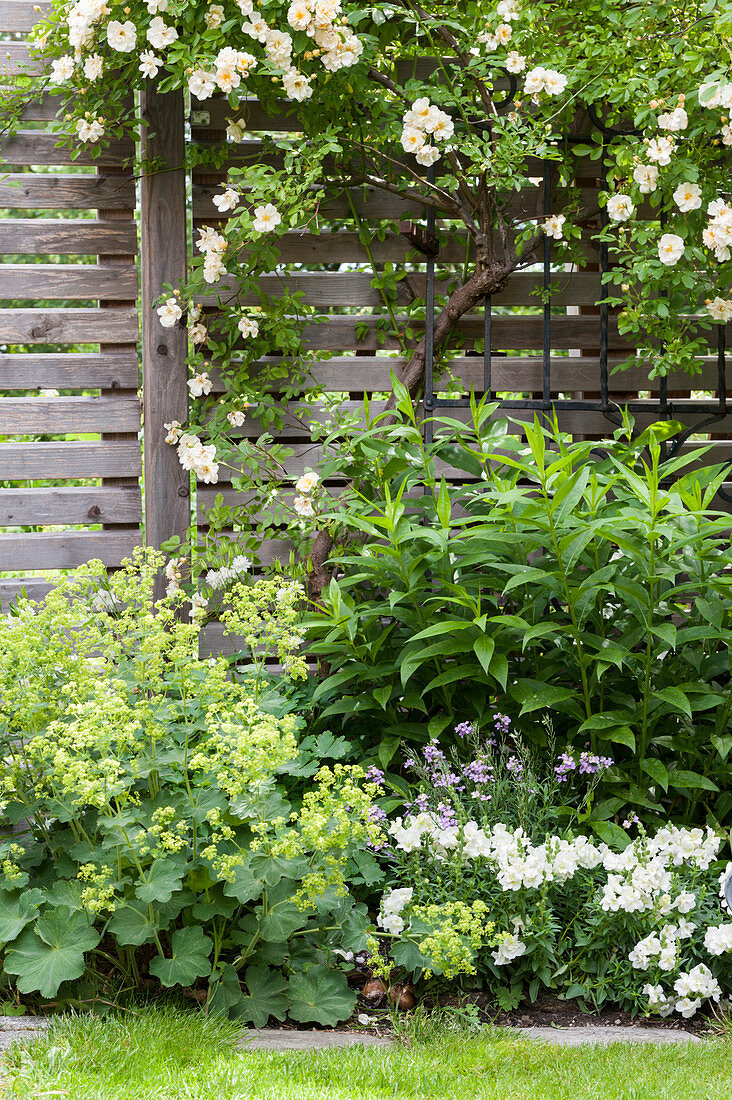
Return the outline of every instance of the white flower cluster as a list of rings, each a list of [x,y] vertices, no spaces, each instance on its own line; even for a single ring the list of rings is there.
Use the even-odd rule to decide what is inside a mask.
[[[205,581],[212,589],[217,590],[225,587],[237,579],[242,574],[248,572],[251,568],[252,563],[250,559],[243,555],[238,555],[233,558],[230,566],[224,566],[216,570],[209,570],[205,576]]]
[[[399,935],[403,932],[405,925],[404,919],[400,915],[411,900],[413,895],[413,888],[402,888],[389,891],[383,895],[379,915],[377,919],[377,925],[392,935]]]
[[[299,495],[294,498],[293,507],[296,513],[302,517],[311,517],[315,515],[315,512],[312,499],[312,493],[316,490],[320,480],[318,473],[309,471],[302,475],[295,484],[295,489]]]
[[[203,271],[204,278],[207,283],[214,283],[219,281],[221,277],[227,270],[222,258],[227,246],[227,242],[224,236],[211,226],[205,226],[198,229],[199,237],[196,246],[205,256]]]
[[[678,961],[677,941],[690,938],[697,926],[683,917],[678,924],[666,924],[657,934],[653,933],[641,940],[630,952],[628,958],[635,969],[646,970],[653,964],[657,965],[659,969],[668,972],[674,969]]]
[[[657,910],[662,914],[668,914],[675,909],[682,914],[690,912],[696,903],[692,895],[684,893],[672,901],[670,894],[672,887],[671,867],[687,865],[703,870],[708,868],[718,851],[720,840],[711,829],[680,829],[674,826],[667,826],[651,838],[640,838],[619,854],[606,850],[603,856],[603,866],[610,873],[602,895],[601,906],[605,911],[642,912]]]
[[[419,164],[430,167],[439,160],[441,154],[434,144],[428,144],[428,135],[436,142],[449,140],[454,132],[454,124],[451,116],[430,102],[426,96],[416,100],[404,115],[401,143],[405,151],[414,154]]]
[[[185,471],[194,470],[197,479],[207,484],[215,484],[218,480],[219,465],[216,461],[216,448],[214,444],[206,445],[202,444],[199,438],[193,434],[183,432],[179,422],[175,421],[164,425],[167,431],[166,442],[171,445],[177,445],[179,462]]]
[[[729,260],[731,255],[730,246],[732,246],[732,207],[722,199],[719,198],[710,202],[707,207],[708,225],[703,231],[702,237],[704,245],[714,251],[716,259],[721,262]]]
[[[689,971],[678,976],[673,985],[675,996],[666,993],[661,985],[646,984],[642,990],[648,998],[648,1006],[661,1016],[667,1016],[675,1010],[684,1018],[691,1018],[701,1006],[704,999],[719,1000],[721,993],[719,984],[705,964],[700,963]]]
[[[536,66],[526,73],[524,89],[527,95],[537,98],[542,92],[552,96],[558,96],[564,92],[568,83],[568,77],[560,72],[540,66]]]
[[[251,54],[245,51],[238,51],[228,46],[220,50],[209,67],[200,66],[191,72],[188,81],[189,90],[199,101],[210,98],[217,88],[226,94],[239,87],[242,80],[247,78],[257,63],[257,59]]]

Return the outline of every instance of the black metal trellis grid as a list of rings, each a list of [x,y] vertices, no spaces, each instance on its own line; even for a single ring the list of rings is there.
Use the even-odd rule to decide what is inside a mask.
[[[622,424],[622,408],[631,412],[648,412],[654,401],[629,400],[621,406],[609,397],[608,352],[608,330],[609,308],[606,302],[599,305],[599,399],[571,398],[552,398],[551,358],[552,344],[551,260],[552,248],[550,237],[545,233],[543,244],[542,394],[540,398],[499,399],[501,410],[531,410],[546,414],[558,411],[600,412],[615,426]],[[701,432],[728,416],[726,377],[726,336],[724,323],[717,326],[717,398],[707,401],[669,400],[667,378],[659,379],[659,395],[655,401],[659,419],[677,419],[690,412],[701,417],[677,434],[664,449],[664,458],[672,458],[692,434]],[[446,398],[438,396],[434,387],[434,329],[436,268],[439,252],[437,246],[427,253],[425,339],[426,357],[424,407],[428,418],[440,408],[470,407],[470,398]],[[492,296],[484,297],[483,390],[490,400],[495,397],[492,381]],[[543,162],[543,219],[551,217],[552,160]],[[629,133],[605,126],[591,108],[587,112],[599,133],[599,139]],[[600,267],[601,285],[605,286],[605,276],[610,269],[608,244],[603,241],[600,246]],[[435,241],[435,210],[430,208],[427,217],[427,241]],[[593,134],[567,139],[578,143],[598,140]],[[721,487],[719,493],[726,501],[732,501],[732,496]],[[602,211],[602,223],[606,225],[606,214]],[[502,106],[506,106],[513,97],[512,93]],[[604,181],[604,164],[601,170]]]

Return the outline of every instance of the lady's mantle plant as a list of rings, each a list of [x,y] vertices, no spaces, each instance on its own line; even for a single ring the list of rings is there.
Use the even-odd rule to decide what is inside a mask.
[[[286,233],[338,229],[339,223],[323,199],[361,183],[398,195],[419,217],[426,206],[434,208],[444,227],[440,235],[466,243],[465,262],[446,285],[434,331],[435,351],[443,356],[457,323],[487,295],[501,290],[517,268],[533,262],[547,236],[558,264],[582,260],[579,238],[602,212],[583,205],[580,189],[563,189],[562,208],[545,217],[535,157],[554,160],[554,179],[568,185],[585,175],[607,173],[604,238],[612,244],[620,329],[637,344],[654,375],[680,368],[694,374],[713,327],[732,319],[729,285],[732,220],[726,150],[732,139],[727,112],[732,106],[728,37],[732,16],[727,3],[646,4],[637,0],[552,0],[444,3],[386,0],[367,5],[351,0],[234,0],[204,4],[186,0],[57,0],[36,41],[50,65],[49,85],[63,96],[61,127],[93,150],[134,123],[128,93],[135,88],[184,89],[196,107],[218,94],[227,96],[229,141],[246,145],[248,105],[253,96],[275,111],[290,109],[300,132],[273,140],[263,160],[254,151],[244,169],[235,169],[214,199],[217,216],[197,234],[198,267],[182,294],[168,290],[159,312],[161,325],[188,324],[193,347],[189,387],[197,404],[187,431],[171,421],[170,440],[180,448],[181,461],[207,484],[216,482],[222,460],[240,468],[254,452],[248,443],[230,442],[231,431],[253,414],[266,427],[282,416],[272,390],[291,396],[306,384],[308,362],[299,348],[307,312],[294,294],[265,295],[260,275],[277,269],[280,238]],[[422,385],[426,342],[412,339],[422,302],[400,318],[395,314],[396,288],[405,271],[373,272],[390,319],[383,337],[408,355],[402,379],[413,397]],[[330,538],[324,533],[313,552],[316,590],[325,580]],[[228,398],[207,410],[214,366],[224,371]],[[251,368],[272,353],[283,357],[272,373]],[[598,112],[606,128],[601,134],[588,125],[586,107]],[[594,159],[594,165],[577,165],[577,157]]]
[[[527,992],[532,1001],[542,987],[597,1008],[607,1002],[635,1012],[642,1010],[692,1017],[706,1000],[718,1001],[730,983],[722,957],[732,950],[732,925],[722,920],[718,889],[732,865],[721,875],[715,863],[722,839],[711,830],[665,827],[648,836],[643,829],[619,851],[577,832],[599,772],[613,763],[587,754],[580,765],[567,752],[561,755],[552,777],[542,780],[515,739],[513,752],[499,741],[508,732],[504,724],[497,738],[480,739],[472,728],[459,730],[470,751],[446,755],[435,741],[411,761],[417,781],[415,798],[388,828],[389,840],[381,855],[391,860],[393,887],[383,895],[377,924],[393,937],[392,960],[418,975],[469,976],[491,989],[503,1008],[515,1007]],[[573,823],[557,830],[556,825],[574,802]],[[573,798],[564,792],[570,773],[579,785]]]
[[[369,815],[373,787],[364,789],[358,768],[322,768],[297,806],[290,805],[276,773],[296,757],[299,720],[259,674],[236,676],[224,658],[198,657],[200,608],[194,605],[190,623],[177,615],[184,597],[172,576],[170,596],[153,605],[152,590],[163,556],[142,550],[108,581],[103,565],[94,562],[59,582],[41,605],[20,600],[14,614],[0,622],[1,806],[5,837],[0,844],[0,934],[3,982],[15,982],[20,993],[57,997],[64,983],[85,975],[109,988],[138,988],[150,977],[166,987],[203,985],[209,1004],[263,1024],[270,1015],[331,1024],[349,1015],[355,1002],[343,973],[333,968],[334,950],[354,951],[366,946],[366,908],[355,903],[344,882],[350,857],[380,837]],[[261,655],[280,653],[292,678],[305,675],[290,639],[302,592],[296,582],[238,582],[229,588],[226,627]]]

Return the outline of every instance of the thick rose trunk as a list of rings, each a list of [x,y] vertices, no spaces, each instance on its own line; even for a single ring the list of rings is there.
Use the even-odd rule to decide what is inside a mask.
[[[516,265],[516,257],[501,264],[492,264],[475,272],[473,276],[450,296],[434,324],[434,351],[436,355],[441,351],[460,319],[480,302],[488,294],[496,293],[502,289]],[[334,542],[328,530],[323,529],[318,532],[310,554],[311,570],[309,580],[309,593],[312,600],[319,600],[323,589],[331,580],[331,573],[327,566],[333,548]],[[426,341],[423,336],[400,375],[400,379],[406,387],[413,400],[418,396],[423,384],[426,364]]]

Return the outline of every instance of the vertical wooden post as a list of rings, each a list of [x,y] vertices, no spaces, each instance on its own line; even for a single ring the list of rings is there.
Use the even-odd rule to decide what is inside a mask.
[[[172,329],[161,326],[154,304],[166,282],[175,288],[186,276],[187,228],[183,97],[180,92],[158,93],[149,80],[141,98],[141,113],[146,125],[143,131],[142,149],[145,168],[141,185],[141,302],[142,324],[145,524],[145,545],[156,547],[176,534],[184,537],[190,524],[190,474],[180,467],[175,447],[166,444],[164,423],[177,420],[184,424],[188,415],[187,368],[186,364],[187,340],[185,317]]]

